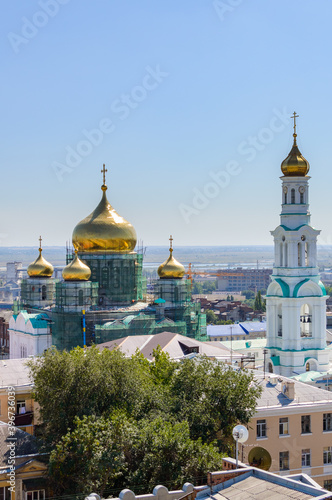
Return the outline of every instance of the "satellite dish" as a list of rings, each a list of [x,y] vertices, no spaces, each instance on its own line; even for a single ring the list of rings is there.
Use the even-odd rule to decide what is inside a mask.
[[[249,434],[247,428],[242,425],[238,425],[234,427],[232,434],[234,439],[239,442],[242,443],[246,442],[248,440]]]
[[[272,461],[270,453],[265,449],[261,447],[253,447],[249,453],[248,458],[249,465],[255,467],[268,471],[271,466]]]

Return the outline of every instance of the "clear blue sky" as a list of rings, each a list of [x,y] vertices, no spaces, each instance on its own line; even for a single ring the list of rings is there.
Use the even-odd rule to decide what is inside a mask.
[[[332,225],[330,207],[332,176],[331,160],[332,106],[331,26],[332,4],[329,0],[219,0],[36,0],[16,1],[2,0],[0,24],[1,36],[1,197],[0,246],[36,245],[41,233],[44,245],[61,245],[70,239],[75,224],[91,212],[99,202],[102,164],[107,166],[108,197],[115,209],[135,226],[139,238],[147,245],[165,245],[171,232],[176,245],[224,245],[273,244],[269,231],[278,226],[281,198],[280,163],[288,154],[292,141],[291,112],[298,111],[299,148],[311,165],[311,208],[313,225],[322,230],[322,243],[332,244]],[[82,152],[74,158],[65,155],[74,150]],[[205,191],[211,198],[193,200],[201,195]],[[210,173],[222,183],[218,186]],[[90,132],[101,127],[104,132]]]

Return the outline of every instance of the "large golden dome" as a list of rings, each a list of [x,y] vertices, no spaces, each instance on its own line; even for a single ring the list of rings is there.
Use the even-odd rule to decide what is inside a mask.
[[[170,240],[170,255],[168,259],[158,267],[158,274],[160,278],[173,279],[182,279],[185,273],[185,267],[173,257],[173,252],[172,243],[173,239],[171,235]]]
[[[101,201],[94,211],[88,216],[76,225],[72,238],[74,248],[80,252],[128,252],[133,251],[136,245],[137,238],[135,229],[131,224],[117,213],[107,200],[106,193],[107,187],[105,184],[105,168],[104,171],[104,182],[101,188],[103,192]]]
[[[310,167],[309,162],[303,157],[298,148],[296,140],[297,135],[296,132],[296,122],[295,120],[298,115],[294,112],[293,116],[294,122],[294,131],[293,136],[294,140],[292,148],[289,154],[285,160],[281,164],[281,169],[284,176],[296,176],[300,177],[305,176],[308,174]]]
[[[63,269],[62,276],[65,281],[75,281],[79,280],[82,281],[86,281],[90,278],[91,274],[90,268],[79,259],[77,253],[76,249],[74,259]]]
[[[42,256],[41,240],[41,236],[40,238],[40,242],[39,255],[35,261],[28,266],[27,271],[28,275],[31,277],[51,277],[53,273],[54,269],[52,265]]]

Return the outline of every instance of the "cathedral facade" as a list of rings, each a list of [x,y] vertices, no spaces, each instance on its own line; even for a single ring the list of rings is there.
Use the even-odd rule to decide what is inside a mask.
[[[146,298],[146,284],[143,275],[143,253],[135,251],[137,239],[135,229],[128,221],[118,214],[109,202],[106,195],[107,188],[105,178],[106,170],[104,165],[101,201],[92,213],[79,222],[74,229],[72,239],[74,249],[62,274],[63,280],[52,279],[53,267],[42,255],[41,241],[37,259],[28,268],[28,278],[21,282],[21,311],[16,311],[9,326],[10,344],[13,348],[9,357],[17,357],[20,352],[25,356],[41,354],[46,346],[45,342],[32,342],[31,337],[41,337],[41,332],[19,330],[19,326],[28,318],[30,326],[37,318],[42,318],[43,326],[47,325],[47,347],[53,345],[61,350],[112,340],[130,335],[154,334],[163,331],[171,331],[199,339],[206,335],[206,315],[201,313],[200,304],[192,301],[190,280],[184,278],[185,269],[173,256],[172,238],[170,248],[170,256],[158,269],[159,278],[154,284],[153,297]]]

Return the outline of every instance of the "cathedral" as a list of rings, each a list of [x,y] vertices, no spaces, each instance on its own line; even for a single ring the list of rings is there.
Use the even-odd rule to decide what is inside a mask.
[[[290,377],[311,370],[323,372],[329,370],[329,352],[326,348],[326,303],[327,297],[325,287],[321,281],[317,264],[317,236],[321,233],[310,225],[309,198],[309,163],[301,154],[297,145],[296,122],[295,112],[293,116],[294,122],[293,145],[288,157],[281,163],[282,199],[280,225],[271,233],[274,239],[274,248],[275,252],[272,279],[267,291],[266,302],[267,326],[267,347],[269,355],[268,367],[270,372]]]
[[[28,278],[21,282],[21,303],[9,323],[10,345],[10,358],[16,358],[39,354],[52,345],[61,350],[104,342],[131,335],[153,334],[168,331],[199,339],[206,336],[206,317],[201,312],[200,304],[191,299],[191,281],[185,278],[185,267],[176,260],[173,254],[172,236],[170,240],[170,255],[158,268],[159,278],[153,284],[152,294],[147,295],[145,279],[143,275],[143,250],[135,251],[137,240],[136,231],[130,223],[115,211],[106,196],[106,169],[103,165],[103,175],[102,194],[100,202],[93,212],[77,224],[73,231],[72,240],[74,251],[67,255],[67,264],[62,273],[63,281],[52,278],[53,266],[43,257],[40,238],[39,256],[27,267]]]

